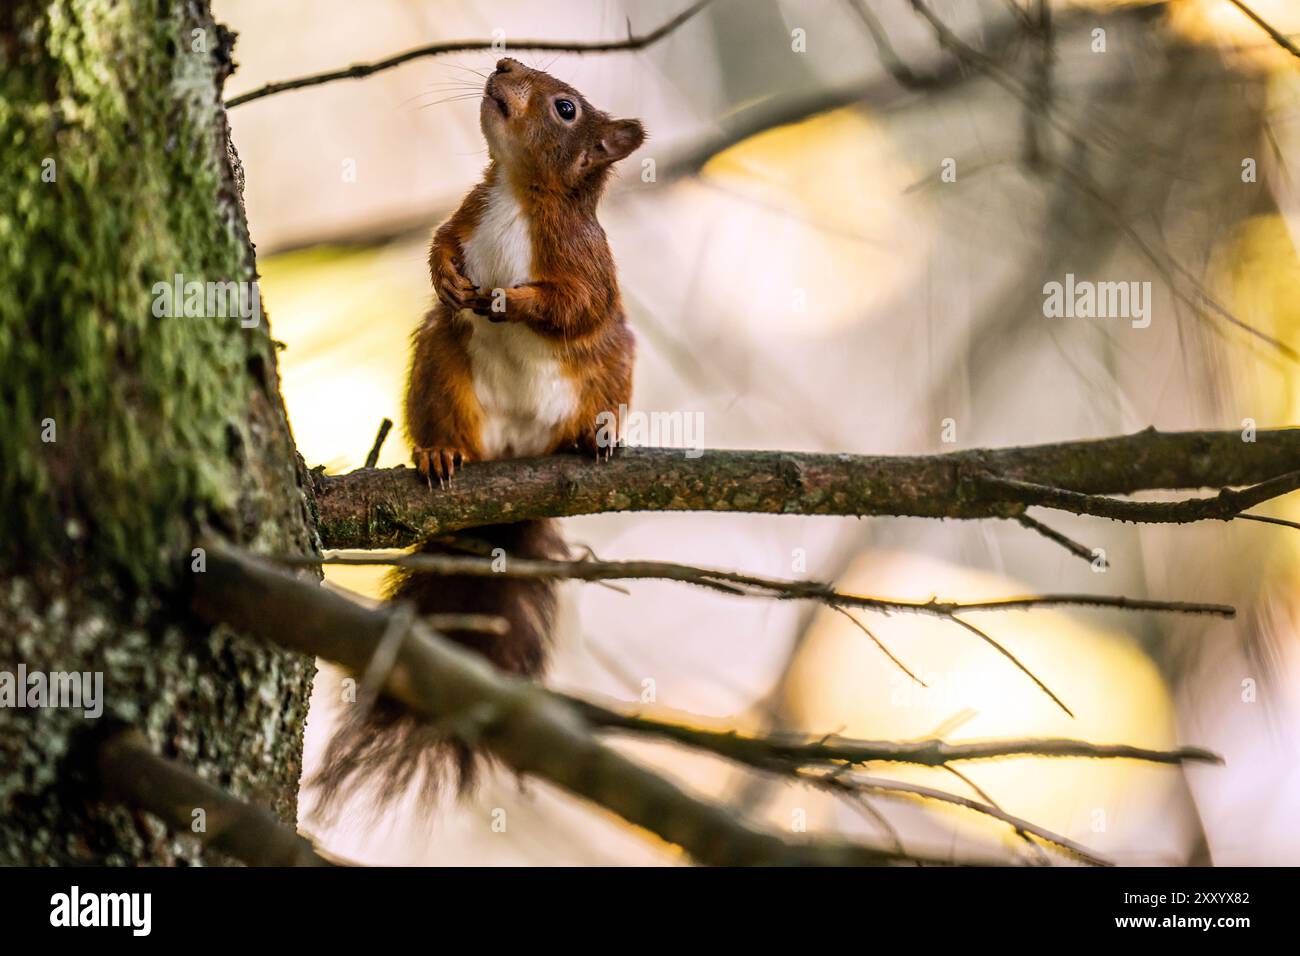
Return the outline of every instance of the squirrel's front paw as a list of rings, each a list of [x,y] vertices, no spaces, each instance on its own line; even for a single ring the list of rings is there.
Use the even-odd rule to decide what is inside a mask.
[[[454,475],[457,465],[462,465],[471,459],[461,449],[445,447],[414,448],[413,461],[421,476],[425,478],[431,488],[433,477],[437,477],[440,487],[445,487]]]
[[[473,311],[476,315],[484,317],[495,323],[508,321],[509,317],[507,313],[509,302],[508,290],[500,289],[475,290],[466,298],[464,307]]]
[[[436,297],[454,312],[468,307],[467,301],[476,295],[476,288],[471,280],[463,274],[458,263],[453,259],[448,259],[439,268],[434,282]]]

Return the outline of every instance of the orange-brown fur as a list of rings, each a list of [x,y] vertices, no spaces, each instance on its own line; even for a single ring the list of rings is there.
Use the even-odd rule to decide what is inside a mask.
[[[574,385],[578,400],[571,418],[554,433],[543,454],[574,448],[596,453],[597,416],[603,411],[615,415],[630,402],[634,340],[624,316],[612,255],[595,213],[611,165],[641,144],[645,135],[637,121],[616,121],[590,106],[577,91],[550,76],[506,58],[488,81],[488,90],[508,99],[512,111],[483,180],[435,235],[429,254],[430,274],[438,300],[416,332],[406,398],[407,430],[421,474],[445,479],[453,474],[458,460],[482,460],[482,410],[475,395],[467,343],[478,322],[493,321],[519,322],[552,342],[563,373]],[[490,290],[476,289],[464,270],[465,246],[484,214],[490,184],[507,180],[529,221],[532,251],[531,282],[504,290],[504,313],[493,312]],[[581,118],[570,127],[550,114],[557,95],[581,104]],[[482,105],[486,133],[497,103],[486,93]]]
[[[481,331],[498,322],[519,323],[540,338],[525,344],[543,358],[535,367],[564,378],[574,397],[561,419],[528,437],[535,453],[548,454],[573,449],[606,458],[613,449],[598,439],[598,426],[616,422],[631,396],[634,339],[623,314],[612,256],[595,213],[611,165],[641,144],[645,134],[635,120],[614,120],[590,106],[579,93],[554,78],[506,58],[486,84],[481,120],[493,159],[482,181],[434,236],[428,263],[437,301],[415,333],[405,401],[406,426],[417,468],[430,487],[450,481],[461,462],[516,455],[515,448],[490,448],[485,439],[486,412],[476,391],[473,337],[480,333],[485,349],[498,340]],[[415,720],[381,699],[372,706],[347,708],[315,781],[320,787],[320,809],[327,815],[339,795],[367,783],[382,803],[397,798],[422,774],[435,794],[440,778],[449,773],[464,787],[474,778],[475,760],[471,744]],[[390,598],[412,603],[420,614],[463,612],[497,614],[510,625],[504,636],[451,630],[444,635],[486,657],[505,672],[532,678],[544,668],[554,609],[554,594],[549,581],[398,573],[390,581]],[[466,249],[504,183],[528,224],[528,281],[500,291],[477,287],[467,273]],[[454,541],[428,541],[420,549],[427,553],[501,550],[518,557],[560,558],[567,552],[550,522],[534,521],[472,529]],[[561,96],[580,110],[573,123],[565,123],[554,111]],[[492,307],[503,298],[504,312]]]

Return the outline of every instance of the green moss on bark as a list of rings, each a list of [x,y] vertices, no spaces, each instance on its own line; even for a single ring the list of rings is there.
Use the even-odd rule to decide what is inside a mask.
[[[162,752],[184,759],[218,785],[270,804],[286,819],[294,819],[303,727],[314,662],[189,620],[178,592],[193,542],[211,531],[256,550],[303,552],[315,549],[309,490],[285,420],[267,322],[245,329],[237,318],[155,317],[155,284],[185,281],[250,282],[256,277],[220,95],[233,41],[198,0],[23,0],[0,9],[0,141],[5,143],[0,201],[0,402],[5,411],[0,450],[0,668],[103,671],[107,715],[139,726]],[[176,840],[121,810],[96,807],[76,760],[76,744],[95,728],[76,711],[0,709],[0,862],[170,862],[208,858],[195,841]]]
[[[238,482],[231,443],[251,444],[249,363],[271,361],[265,331],[241,329],[237,318],[155,318],[153,285],[181,274],[188,280],[253,280],[246,244],[223,199],[225,158],[212,143],[222,39],[213,27],[176,9],[159,19],[156,2],[69,1],[28,5],[16,14],[13,60],[0,75],[0,139],[9,144],[0,191],[0,320],[0,401],[10,414],[0,438],[3,538],[20,543],[31,557],[83,548],[91,560],[111,562],[138,582],[152,580],[191,533],[190,516],[198,510],[219,518],[236,509]],[[41,441],[52,419],[56,441]]]

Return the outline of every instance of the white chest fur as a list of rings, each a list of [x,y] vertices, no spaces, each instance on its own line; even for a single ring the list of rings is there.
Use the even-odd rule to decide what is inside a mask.
[[[468,345],[476,395],[484,413],[480,441],[485,458],[517,457],[542,453],[549,447],[558,428],[572,417],[577,401],[572,383],[562,371],[554,343],[523,325],[509,322],[496,323],[467,311],[461,314],[473,330]],[[482,289],[509,288],[531,280],[532,246],[528,220],[506,181],[493,185],[481,219],[464,246],[466,275]]]

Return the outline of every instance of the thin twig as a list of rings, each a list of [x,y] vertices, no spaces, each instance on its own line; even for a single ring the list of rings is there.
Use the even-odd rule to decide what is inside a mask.
[[[964,602],[933,599],[919,601],[859,595],[839,591],[824,582],[771,578],[662,561],[610,561],[526,559],[507,555],[501,560],[473,555],[333,553],[321,557],[288,555],[272,558],[290,566],[303,567],[322,565],[363,566],[392,566],[431,574],[595,582],[613,580],[665,580],[693,584],[733,596],[816,601],[835,607],[857,608],[882,613],[910,613],[947,618],[959,613],[1071,606],[1209,615],[1233,618],[1236,609],[1226,604],[1154,600],[1105,595],[1053,593]]]
[[[895,851],[901,855],[906,855],[906,847],[896,827],[889,821],[888,817],[871,803],[865,793],[844,794],[848,806],[871,820],[879,826],[891,840]]]
[[[1300,487],[1300,471],[1294,471],[1239,490],[1222,488],[1216,496],[1169,502],[1151,502],[1124,500],[1100,495],[1094,495],[991,475],[978,476],[976,480],[984,486],[1014,497],[1026,504],[1123,521],[1154,523],[1182,523],[1204,520],[1231,520],[1240,516],[1245,509],[1291,492]]]
[[[1022,512],[1016,519],[1022,526],[1034,531],[1046,538],[1063,547],[1072,554],[1090,563],[1097,557],[1092,550],[1042,522]]]
[[[951,71],[921,75],[914,72],[898,54],[892,44],[887,33],[865,0],[848,0],[849,5],[866,27],[878,54],[882,66],[900,85],[909,90],[920,90],[929,89],[950,81],[954,75]]]
[[[1257,14],[1254,10],[1241,0],[1228,0],[1237,8],[1264,30],[1276,44],[1294,56],[1300,59],[1300,48],[1279,31]]]
[[[1107,196],[1103,188],[1085,171],[1065,161],[1052,164],[1078,190],[1098,205],[1141,254],[1163,275],[1170,290],[1177,299],[1196,311],[1197,315],[1204,317],[1206,307],[1225,321],[1268,345],[1290,360],[1300,362],[1300,353],[1282,340],[1259,329],[1234,314],[1217,300],[1191,271],[1164,249],[1147,241],[1125,217],[1117,204]],[[1180,275],[1191,287],[1191,293],[1184,290],[1174,280],[1173,273]]]
[[[1028,109],[1035,112],[1047,124],[1072,141],[1080,138],[1080,134],[1066,121],[1057,116],[1047,100],[1036,90],[1026,84],[996,61],[965,42],[921,0],[909,0],[915,12],[928,22],[939,44],[958,58],[982,73],[1017,99]]]
[[[364,467],[369,468],[373,468],[376,466],[381,449],[387,436],[393,425],[393,421],[385,416],[382,420],[376,436],[371,448],[366,458]]]
[[[1162,750],[1115,744],[1098,744],[1063,738],[1034,738],[951,743],[936,738],[907,742],[861,740],[830,735],[817,736],[776,732],[761,738],[701,727],[704,718],[682,717],[671,721],[635,713],[624,713],[597,703],[570,697],[570,701],[593,726],[669,739],[751,766],[763,768],[845,764],[853,766],[877,762],[898,763],[937,767],[955,762],[1023,757],[1101,759],[1125,759],[1172,765],[1190,762],[1223,764],[1221,756],[1196,746]]]
[[[1075,717],[1073,711],[1039,678],[1011,652],[1000,643],[978,627],[958,617],[952,615],[949,619],[978,637],[1007,659],[1018,669],[1032,680],[1059,708],[1071,718]]]
[[[446,41],[414,48],[381,60],[271,83],[234,97],[226,102],[227,109],[285,91],[310,87],[345,79],[359,79],[390,69],[419,58],[462,52],[496,50],[503,52],[526,51],[550,51],[582,54],[637,50],[650,46],[690,19],[712,0],[697,0],[687,8],[647,34],[631,34],[623,40],[592,41],[524,40],[509,42],[505,45],[494,39],[479,39]]]
[[[841,614],[849,620],[867,636],[895,666],[916,683],[925,689],[928,685],[912,671],[861,621],[855,618],[846,608],[831,604],[832,609]]]
[[[1029,12],[1020,6],[1017,0],[1005,0],[1006,5],[1012,13],[1015,19],[1019,22],[1021,26],[1027,29],[1033,29],[1036,25],[1034,19]]]
[[[1244,520],[1253,521],[1298,529],[1300,529],[1300,522],[1268,516],[1249,514],[1243,514],[1234,515],[1234,520]]]
[[[1024,155],[1026,165],[1033,170],[1043,167],[1051,151],[1048,139],[1041,131],[1041,120],[1052,108],[1054,85],[1054,66],[1055,62],[1054,35],[1051,7],[1047,0],[1034,0],[1034,12],[1027,30],[1037,40],[1033,52],[1033,81],[1029,88],[1034,92],[1037,102],[1035,106],[1027,106],[1024,112],[1024,130],[1025,134]]]
[[[1094,866],[1112,866],[1110,861],[1075,841],[1002,810],[995,806],[945,791],[917,784],[863,776],[811,771],[800,771],[799,778],[830,789],[859,793],[864,791],[903,796],[946,803],[965,808],[1008,824],[1017,831],[1031,834]]]
[[[1043,595],[974,602],[905,601],[845,594],[819,582],[789,581],[663,562],[617,562],[541,560],[506,556],[503,561],[470,555],[365,555],[281,556],[275,559],[290,566],[307,567],[324,564],[396,566],[415,571],[445,575],[500,576],[535,579],[567,579],[587,581],[642,579],[674,580],[690,583],[732,595],[821,601],[851,619],[905,674],[924,685],[864,624],[848,614],[846,608],[855,607],[878,612],[907,612],[935,616],[952,621],[989,644],[1032,680],[1068,715],[1075,716],[1054,692],[994,638],[956,615],[968,611],[997,611],[1053,606],[1092,606],[1131,610],[1153,610],[1234,616],[1234,608],[1222,605],[1155,601],[1095,595]]]
[[[942,769],[961,781],[974,792],[979,799],[999,810],[1003,809],[998,802],[972,779],[961,771],[950,765],[944,765]],[[1047,864],[1051,863],[1043,849],[1027,831],[1018,828],[1014,831],[1028,846],[1034,850],[1041,863]]]

